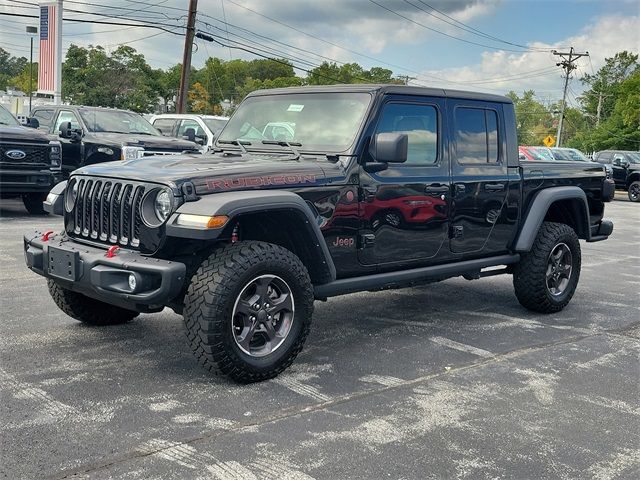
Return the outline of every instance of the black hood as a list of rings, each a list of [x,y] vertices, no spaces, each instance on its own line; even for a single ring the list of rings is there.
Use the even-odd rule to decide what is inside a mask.
[[[91,142],[106,145],[120,147],[124,145],[140,146],[148,150],[166,150],[170,151],[174,150],[181,151],[202,148],[195,143],[186,140],[158,135],[146,135],[122,133],[100,132],[88,132],[84,137],[84,142]]]
[[[303,187],[321,186],[329,183],[346,181],[346,173],[342,162],[332,163],[323,156],[313,157],[303,157],[297,160],[290,154],[253,153],[241,155],[226,155],[218,153],[201,155],[202,154],[151,157],[124,162],[118,161],[87,166],[77,170],[75,174],[110,177],[119,179],[161,183],[179,188],[186,182],[194,183],[198,195],[234,190]]]
[[[33,128],[21,126],[10,126],[0,125],[0,140],[3,142],[36,143],[48,143],[53,138],[41,131]]]

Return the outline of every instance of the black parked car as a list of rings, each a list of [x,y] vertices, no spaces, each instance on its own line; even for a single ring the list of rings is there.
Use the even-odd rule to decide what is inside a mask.
[[[174,155],[185,151],[198,150],[199,146],[187,140],[165,137],[139,114],[130,111],[106,108],[62,105],[37,107],[32,111],[32,117],[38,121],[40,129],[61,138],[64,160],[62,168],[66,179],[74,169],[87,165],[116,160],[131,160],[156,155]]]
[[[27,267],[48,279],[49,292],[60,309],[80,322],[103,325],[129,322],[141,312],[161,311],[166,305],[183,315],[192,350],[205,369],[218,370],[244,383],[277,376],[294,361],[309,333],[314,300],[361,291],[395,288],[458,276],[473,279],[499,274],[512,275],[517,299],[528,309],[547,313],[560,312],[570,301],[578,284],[581,262],[580,238],[591,243],[608,239],[614,224],[603,219],[604,201],[609,195],[603,167],[591,162],[519,162],[514,106],[510,98],[488,94],[403,86],[337,85],[254,91],[243,101],[218,137],[215,154],[185,154],[168,161],[158,158],[83,167],[53,190],[47,208],[64,217],[55,230],[31,231],[23,236]],[[289,125],[292,137],[285,141],[268,137],[267,125]],[[451,297],[463,295],[465,290],[456,290]]]
[[[29,213],[44,213],[42,204],[51,188],[62,179],[61,168],[61,145],[59,141],[53,141],[45,134],[36,130],[21,125],[15,117],[0,105],[0,198],[21,197]]]
[[[617,150],[604,150],[594,154],[594,161],[611,166],[613,171],[613,177],[617,189],[623,189],[627,191],[629,199],[633,202],[640,202],[640,152]]]

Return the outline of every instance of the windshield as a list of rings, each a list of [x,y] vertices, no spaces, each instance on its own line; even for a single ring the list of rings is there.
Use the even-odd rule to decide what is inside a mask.
[[[15,126],[19,126],[20,124],[19,123],[11,113],[7,111],[4,107],[0,106],[0,124],[5,125]]]
[[[204,118],[203,120],[204,122],[210,130],[214,133],[218,132],[226,125],[227,121],[228,120],[218,119]]]
[[[581,152],[575,149],[570,149],[553,149],[553,154],[556,160],[569,161],[583,161],[587,162],[588,160]]]
[[[106,132],[130,134],[161,135],[156,129],[140,115],[130,112],[114,110],[105,110],[79,109],[80,114],[90,132]]]
[[[354,141],[372,97],[367,93],[306,93],[249,97],[241,104],[220,135],[218,142],[222,144],[240,140],[251,149],[251,145],[258,145],[264,149],[263,142],[287,142],[300,146],[306,151],[339,152],[347,150]]]
[[[630,162],[635,164],[640,163],[640,152],[628,152],[626,155]]]

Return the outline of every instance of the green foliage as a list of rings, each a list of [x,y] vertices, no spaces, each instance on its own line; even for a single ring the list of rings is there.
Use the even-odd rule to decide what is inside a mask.
[[[550,109],[535,99],[535,92],[532,90],[524,91],[521,97],[512,91],[506,95],[513,100],[515,108],[518,140],[518,145],[542,145],[545,137],[550,134],[555,134],[554,119],[553,115]]]
[[[28,70],[29,60],[24,57],[14,57],[7,51],[0,47],[0,90],[4,90],[8,87],[17,86],[13,83],[15,77],[19,76],[23,71],[26,66]]]

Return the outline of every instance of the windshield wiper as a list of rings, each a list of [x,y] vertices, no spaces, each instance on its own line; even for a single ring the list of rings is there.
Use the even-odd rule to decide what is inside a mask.
[[[132,134],[147,135],[154,135],[154,134],[146,132],[145,132],[131,131],[133,132],[128,132]]]
[[[263,140],[262,143],[263,144],[271,145],[286,146],[294,153],[296,160],[300,158],[300,152],[294,147],[301,147],[303,143],[295,142],[289,142],[281,140]]]
[[[247,153],[248,152],[246,148],[245,149],[245,145],[251,145],[252,143],[248,141],[238,140],[218,140],[217,143],[220,144],[228,144],[235,145],[239,146],[243,153]]]

